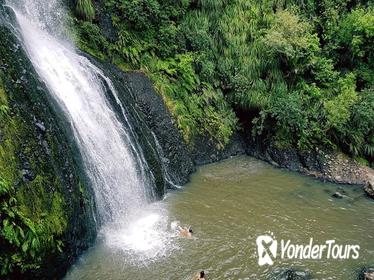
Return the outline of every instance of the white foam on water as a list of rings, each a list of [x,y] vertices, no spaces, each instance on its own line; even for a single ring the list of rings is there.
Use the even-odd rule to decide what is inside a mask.
[[[160,229],[161,229],[162,225],[160,216],[156,214],[150,214],[140,218],[135,222],[128,225],[127,227],[119,229],[118,231],[113,231],[110,227],[108,232],[105,235],[107,242],[108,246],[143,252],[160,248],[163,246],[163,235]],[[107,230],[105,227],[103,231]]]
[[[118,227],[118,223],[112,225],[108,224],[101,229],[101,234],[107,247],[111,249],[121,251],[121,252],[131,256],[132,261],[136,263],[148,263],[157,259],[164,258],[174,250],[178,249],[174,241],[173,231],[169,229],[169,220],[165,210],[158,204],[156,209],[147,209],[135,215],[135,217],[131,222],[127,221],[122,225]]]

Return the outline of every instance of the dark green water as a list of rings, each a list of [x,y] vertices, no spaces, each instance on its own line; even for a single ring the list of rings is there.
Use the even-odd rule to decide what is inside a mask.
[[[192,176],[191,182],[182,189],[171,193],[164,200],[139,211],[138,218],[126,228],[110,232],[103,230],[96,245],[85,254],[69,272],[65,279],[190,279],[196,271],[203,269],[208,273],[208,279],[272,279],[275,270],[285,267],[294,267],[309,270],[315,279],[334,279],[338,280],[355,279],[355,270],[364,265],[374,265],[374,203],[364,197],[361,188],[352,186],[343,186],[348,196],[340,200],[332,198],[331,194],[340,186],[324,183],[315,179],[275,168],[263,162],[247,157],[238,157],[222,162],[202,167]],[[360,244],[359,259],[332,260],[324,258],[320,260],[300,260],[276,259],[273,266],[259,266],[256,248],[256,237],[267,232],[272,232],[277,240],[285,239],[297,244],[308,244],[311,237],[316,244],[323,244],[327,240],[333,239],[339,244]],[[196,233],[194,239],[190,240],[178,238],[170,227],[170,223],[178,219],[182,224],[191,225]]]

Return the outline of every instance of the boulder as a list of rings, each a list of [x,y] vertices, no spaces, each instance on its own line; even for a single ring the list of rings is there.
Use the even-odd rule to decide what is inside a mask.
[[[374,199],[374,183],[371,181],[370,181],[366,183],[364,187],[364,190],[368,196]]]
[[[367,280],[374,280],[374,272],[365,272],[364,275],[364,279]]]
[[[360,270],[358,274],[358,280],[374,280],[374,268],[372,267],[367,267],[360,269]]]
[[[286,269],[281,269],[275,272],[271,280],[307,280],[312,279],[310,272],[306,270],[301,270],[290,268]]]
[[[344,198],[344,196],[341,192],[337,191],[332,195],[332,197],[340,199]]]

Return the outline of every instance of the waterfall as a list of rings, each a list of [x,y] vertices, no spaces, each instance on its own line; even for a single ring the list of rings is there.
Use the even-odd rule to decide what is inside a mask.
[[[10,0],[6,3],[14,10],[28,55],[35,69],[48,88],[53,98],[64,113],[71,126],[73,135],[82,157],[85,170],[92,184],[95,196],[98,223],[102,226],[124,223],[129,220],[132,215],[144,207],[152,197],[152,177],[138,145],[134,140],[131,123],[123,124],[105,96],[108,89],[114,95],[115,100],[119,100],[116,91],[109,78],[86,58],[77,52],[70,40],[66,39],[65,25],[64,21],[66,13],[60,1],[54,0]],[[123,119],[127,120],[125,111],[122,106]]]

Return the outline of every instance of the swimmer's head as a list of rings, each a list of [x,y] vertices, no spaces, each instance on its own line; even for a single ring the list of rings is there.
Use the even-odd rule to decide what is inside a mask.
[[[191,233],[192,235],[193,231],[192,228],[189,228],[189,233]]]
[[[200,278],[204,278],[205,277],[205,273],[206,272],[202,271],[200,273]]]

